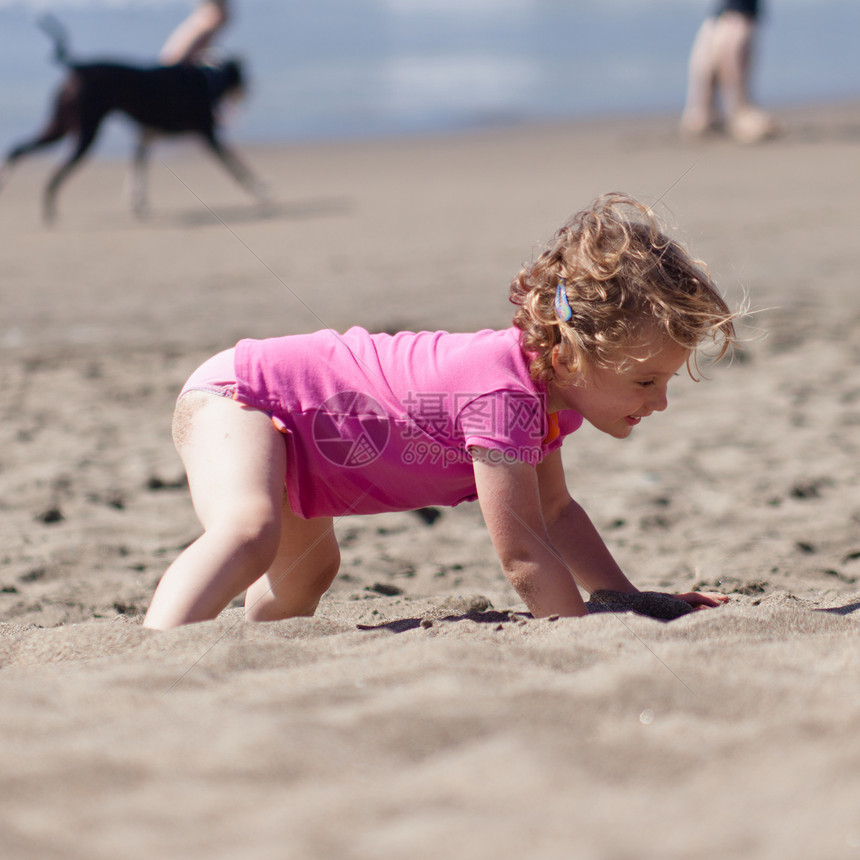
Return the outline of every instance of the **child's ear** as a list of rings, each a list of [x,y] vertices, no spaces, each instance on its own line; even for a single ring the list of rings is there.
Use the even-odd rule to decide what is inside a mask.
[[[579,375],[579,367],[575,357],[571,354],[571,350],[562,344],[556,344],[552,349],[552,366],[555,377],[561,385],[572,383],[575,377]]]

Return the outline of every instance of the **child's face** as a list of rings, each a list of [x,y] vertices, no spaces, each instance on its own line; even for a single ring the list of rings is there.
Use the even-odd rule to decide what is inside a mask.
[[[626,355],[634,359],[625,364],[622,370],[590,366],[582,370],[572,370],[554,356],[553,365],[557,376],[549,385],[549,410],[574,409],[596,428],[616,438],[626,438],[640,421],[654,412],[665,410],[667,406],[667,387],[670,380],[686,362],[691,351],[671,341],[645,340],[619,352],[614,358],[623,359]]]

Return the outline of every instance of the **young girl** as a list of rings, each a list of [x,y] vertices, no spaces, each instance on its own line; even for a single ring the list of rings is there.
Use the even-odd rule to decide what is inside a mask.
[[[162,629],[213,618],[244,590],[246,618],[262,621],[312,614],[340,567],[333,520],[348,514],[404,510],[478,499],[503,571],[534,616],[580,616],[586,611],[579,589],[637,592],[613,559],[585,512],[567,493],[560,444],[585,421],[616,438],[625,438],[649,414],[666,409],[668,383],[685,364],[692,376],[697,348],[705,341],[716,341],[720,358],[734,341],[733,316],[704,270],[660,230],[649,210],[629,197],[605,195],[561,228],[539,258],[513,279],[514,326],[501,331],[371,334],[360,328],[260,340],[247,340],[209,360],[190,377],[178,400],[172,431],[204,533],[175,560],[159,583],[144,625]],[[697,607],[716,606],[719,598],[689,593],[679,597]]]

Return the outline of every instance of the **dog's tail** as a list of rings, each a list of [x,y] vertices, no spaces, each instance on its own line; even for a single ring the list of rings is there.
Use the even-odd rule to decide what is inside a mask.
[[[55,50],[54,57],[56,61],[67,66],[71,61],[68,53],[67,36],[67,32],[58,19],[49,13],[45,13],[37,18],[37,24],[54,42]]]

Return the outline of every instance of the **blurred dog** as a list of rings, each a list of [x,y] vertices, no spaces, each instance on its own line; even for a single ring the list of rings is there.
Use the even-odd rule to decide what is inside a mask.
[[[132,208],[139,216],[146,212],[146,169],[149,146],[156,135],[197,134],[230,173],[247,191],[261,199],[265,197],[263,187],[234,153],[223,144],[218,128],[216,109],[224,98],[243,94],[242,68],[235,58],[211,65],[181,65],[142,67],[109,62],[80,63],[69,60],[65,31],[56,19],[46,16],[38,22],[55,43],[55,59],[70,70],[55,99],[53,111],[46,125],[38,136],[12,147],[0,172],[0,187],[8,176],[14,163],[27,154],[54,143],[71,134],[77,139],[70,155],[51,176],[43,195],[43,216],[49,223],[56,215],[56,201],[59,188],[84,157],[94,142],[104,119],[115,110],[123,113],[142,126],[133,161]]]

